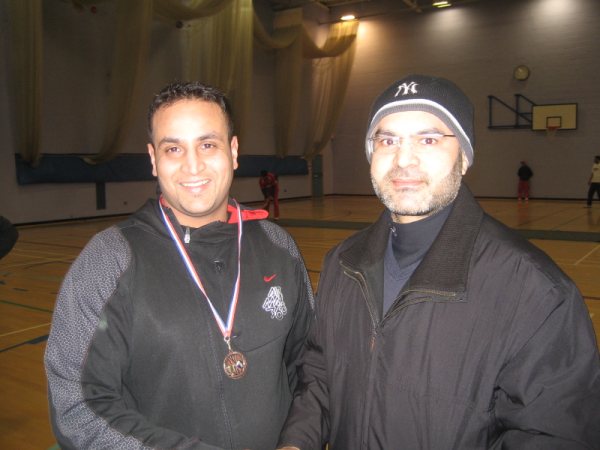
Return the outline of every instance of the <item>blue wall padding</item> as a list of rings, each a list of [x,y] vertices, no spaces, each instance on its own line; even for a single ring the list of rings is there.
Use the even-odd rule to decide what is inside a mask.
[[[82,158],[87,155],[75,154],[43,154],[37,166],[33,167],[24,161],[17,153],[15,157],[18,184],[23,185],[41,183],[84,183],[138,181],[154,180],[148,154],[121,154],[110,161],[104,163],[93,165],[86,163]]]
[[[299,156],[288,156],[281,158],[275,156],[259,155],[240,155],[238,158],[238,168],[235,172],[235,177],[258,177],[261,170],[266,170],[279,176],[284,175],[308,175],[308,165],[306,160]]]
[[[15,154],[15,160],[18,184],[23,185],[41,183],[87,183],[110,182],[141,181],[153,180],[152,171],[149,156],[144,153],[124,153],[107,162],[93,165],[87,163],[82,159],[87,155],[77,154],[43,154],[37,166],[33,167],[24,161],[19,154]],[[238,160],[239,167],[235,172],[235,177],[258,177],[261,170],[267,170],[278,175],[308,175],[308,163],[299,156],[289,156],[284,158],[262,155],[239,155]]]

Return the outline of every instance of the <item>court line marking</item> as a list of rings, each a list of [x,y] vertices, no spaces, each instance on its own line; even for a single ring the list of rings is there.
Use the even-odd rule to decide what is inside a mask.
[[[1,300],[0,298],[0,303],[19,307],[37,311],[49,313],[53,313],[53,310],[46,309],[33,306],[21,303],[14,302],[6,300]]]
[[[0,334],[0,338],[2,338],[11,335],[17,334],[39,328],[51,325],[51,322],[47,323],[46,323],[39,325],[38,325],[31,327],[2,334]]]
[[[30,261],[25,263],[17,263],[2,265],[0,265],[0,270],[4,270],[16,268],[21,267],[28,266],[32,267],[42,265],[54,263],[59,263],[72,264],[76,257],[66,259],[64,258],[57,259],[55,258],[50,258],[36,257],[38,261],[34,262]]]
[[[32,339],[26,340],[28,341],[21,342],[11,346],[0,349],[0,353],[6,352],[7,351],[12,350],[25,345],[32,345],[37,344],[41,342],[47,341],[49,337],[49,335],[43,335]]]
[[[581,262],[587,258],[593,253],[597,251],[600,247],[600,246],[597,246],[594,248],[589,252],[573,264],[576,265],[577,265]]]

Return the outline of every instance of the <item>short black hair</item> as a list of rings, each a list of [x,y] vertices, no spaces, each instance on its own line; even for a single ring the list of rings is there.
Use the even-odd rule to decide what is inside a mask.
[[[152,139],[152,135],[153,127],[152,123],[155,113],[160,109],[164,107],[169,106],[181,100],[200,100],[214,103],[220,107],[224,114],[226,119],[228,131],[228,138],[231,139],[234,135],[234,128],[233,115],[230,103],[227,97],[222,91],[215,87],[194,81],[192,82],[175,82],[166,86],[158,93],[154,97],[149,107],[147,119],[147,127],[149,138]]]

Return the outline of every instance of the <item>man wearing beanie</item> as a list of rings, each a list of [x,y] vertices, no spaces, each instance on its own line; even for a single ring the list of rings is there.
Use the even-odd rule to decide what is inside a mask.
[[[598,350],[588,311],[574,283],[541,251],[484,212],[461,179],[474,161],[473,106],[461,90],[448,80],[422,75],[411,75],[393,84],[375,101],[367,127],[366,148],[374,190],[386,208],[376,223],[347,239],[327,254],[319,283],[316,317],[307,343],[298,390],[279,442],[281,449],[321,450],[327,442],[330,450],[563,449],[600,449],[600,367]]]

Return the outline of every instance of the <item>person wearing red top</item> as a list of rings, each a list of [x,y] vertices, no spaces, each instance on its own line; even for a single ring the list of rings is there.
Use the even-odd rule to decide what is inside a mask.
[[[273,212],[275,221],[279,219],[279,206],[278,199],[279,189],[277,175],[274,174],[263,169],[260,174],[259,184],[264,197],[264,201],[262,208],[268,211],[269,213],[271,201],[273,204]]]

